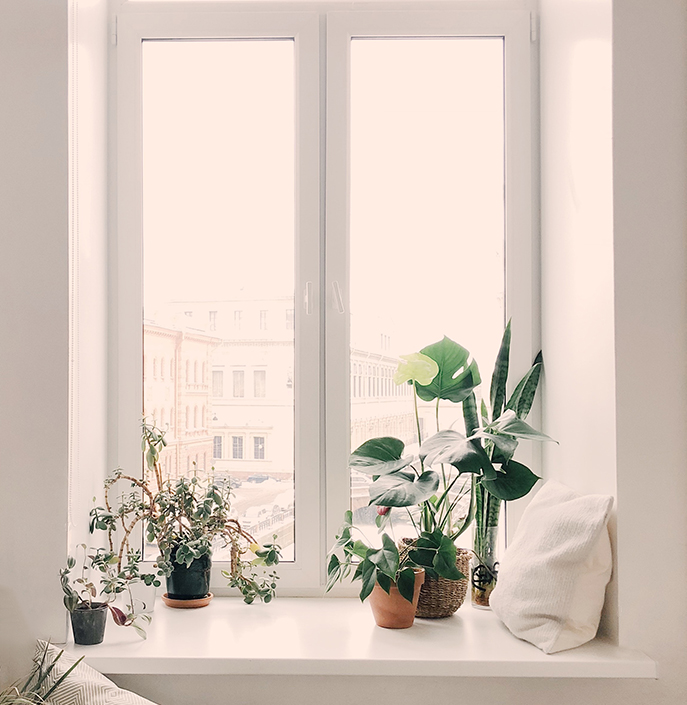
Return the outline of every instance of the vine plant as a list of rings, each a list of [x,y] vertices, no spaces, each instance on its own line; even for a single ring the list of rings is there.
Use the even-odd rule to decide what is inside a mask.
[[[144,419],[142,426],[142,449],[145,460],[145,475],[139,479],[118,468],[105,483],[104,507],[95,507],[91,512],[91,531],[98,529],[106,531],[110,551],[117,556],[117,571],[125,570],[124,557],[136,555],[130,544],[136,527],[141,525],[149,542],[157,542],[160,553],[156,561],[157,575],[170,576],[176,563],[188,566],[196,559],[212,554],[213,543],[218,540],[230,548],[230,570],[224,572],[231,587],[238,587],[247,603],[259,599],[269,602],[275,594],[277,575],[273,572],[263,579],[261,572],[262,566],[273,566],[279,563],[280,549],[276,542],[261,547],[231,514],[231,489],[200,478],[195,474],[190,478],[182,477],[174,481],[164,479],[159,457],[167,444],[164,431]],[[121,495],[116,508],[112,496],[120,487],[120,483],[129,483],[131,491]],[[160,584],[155,574],[137,575],[131,577],[138,577],[147,584]],[[250,550],[257,557],[251,561],[244,557]],[[115,547],[117,535],[121,537],[116,552]]]

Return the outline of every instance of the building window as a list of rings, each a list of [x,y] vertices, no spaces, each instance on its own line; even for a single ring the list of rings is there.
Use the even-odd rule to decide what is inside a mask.
[[[216,331],[217,327],[217,311],[210,311],[209,314],[209,330],[212,331]]]
[[[286,330],[294,330],[294,309],[286,309]]]
[[[222,436],[213,436],[213,458],[220,459],[222,458],[222,443],[223,439]]]
[[[232,372],[233,380],[233,392],[232,396],[236,398],[240,398],[244,397],[244,379],[245,375],[243,370],[235,370]]]
[[[266,395],[266,370],[254,370],[253,374],[254,390],[254,397],[259,398],[264,398]]]
[[[224,396],[223,386],[224,376],[222,370],[212,370],[212,395],[216,398],[220,398]]]
[[[259,460],[265,460],[265,438],[262,436],[255,436],[253,439],[253,455],[254,459]]]
[[[244,440],[242,436],[232,436],[232,459],[243,459],[243,440]]]
[[[260,330],[267,330],[268,324],[268,310],[260,310],[259,315],[259,326]]]

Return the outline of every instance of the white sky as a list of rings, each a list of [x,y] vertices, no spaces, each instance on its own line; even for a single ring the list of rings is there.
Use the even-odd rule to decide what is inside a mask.
[[[351,125],[351,302],[353,343],[377,349],[381,332],[392,336],[393,353],[413,352],[447,334],[470,349],[488,376],[503,327],[503,47],[501,39],[354,40],[352,50]],[[157,304],[172,300],[219,300],[233,298],[242,287],[262,297],[293,294],[294,190],[294,58],[292,41],[145,42],[144,55],[144,251],[145,307],[151,315]]]

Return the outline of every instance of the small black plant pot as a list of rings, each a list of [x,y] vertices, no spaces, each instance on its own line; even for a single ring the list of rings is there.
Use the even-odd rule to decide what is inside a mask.
[[[100,603],[94,602],[90,609],[77,607],[74,611],[70,613],[75,645],[94,645],[103,642],[108,612],[108,607],[106,603]]]
[[[211,559],[210,555],[205,555],[193,561],[189,567],[184,564],[176,563],[173,557],[173,572],[166,580],[168,597],[174,600],[196,600],[206,597],[209,593],[211,566]]]

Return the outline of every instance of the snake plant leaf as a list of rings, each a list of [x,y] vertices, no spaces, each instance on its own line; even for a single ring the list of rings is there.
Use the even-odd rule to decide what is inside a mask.
[[[535,359],[531,368],[520,381],[514,390],[506,405],[506,409],[510,409],[514,411],[519,418],[523,419],[527,417],[531,408],[539,382],[543,366],[543,359],[540,351]]]
[[[480,427],[475,396],[474,392],[471,392],[463,401],[462,406],[465,429],[467,435],[473,435]]]
[[[429,385],[435,377],[439,371],[439,367],[436,361],[430,357],[422,353],[414,353],[407,355],[401,355],[401,360],[392,380],[398,385],[410,381],[414,381],[422,385]]]
[[[515,461],[511,460],[502,466],[504,472],[499,474],[495,479],[482,479],[481,484],[488,492],[500,500],[511,501],[524,496],[528,493],[540,478],[524,465]]]
[[[416,384],[415,388],[418,396],[425,401],[431,401],[437,398],[448,400],[458,404],[468,397],[475,387],[479,385],[481,381],[478,368],[475,361],[468,362],[470,358],[469,351],[445,336],[442,340],[422,349],[421,353],[435,361],[440,369],[429,385]]]
[[[395,579],[399,566],[399,555],[398,550],[394,542],[387,534],[382,534],[382,547],[378,549],[370,549],[367,553],[366,559],[373,563],[377,570],[391,579]]]
[[[433,567],[439,576],[443,577],[450,580],[460,580],[467,577],[456,568],[456,547],[448,536],[443,536],[439,547],[434,558]]]
[[[413,602],[415,582],[415,573],[411,567],[406,567],[398,575],[397,585],[399,592],[403,598],[410,602]]]
[[[373,482],[369,490],[371,505],[378,505],[392,507],[404,507],[416,505],[426,500],[434,494],[439,486],[439,476],[436,472],[429,470],[422,473],[417,479],[410,473],[399,472],[382,476]]]
[[[547,441],[558,442],[547,435],[533,428],[523,420],[517,417],[516,413],[512,409],[505,411],[503,415],[483,430],[486,432],[495,431],[498,433],[506,434],[520,438],[539,441]]]
[[[381,437],[368,440],[356,449],[349,457],[349,466],[369,475],[384,475],[395,472],[409,465],[414,460],[413,456],[402,457],[405,445],[401,440],[393,437]]]
[[[458,432],[451,430],[445,430],[437,433],[422,444],[420,451],[420,456],[427,465],[431,466],[442,463],[452,464],[461,473],[485,474],[489,478],[495,476],[496,472],[486,453],[477,440],[470,440]]]
[[[504,331],[499,351],[498,352],[490,388],[490,400],[492,412],[492,419],[497,419],[501,414],[505,401],[506,389],[509,367],[509,358],[511,339],[511,322],[509,320]]]

